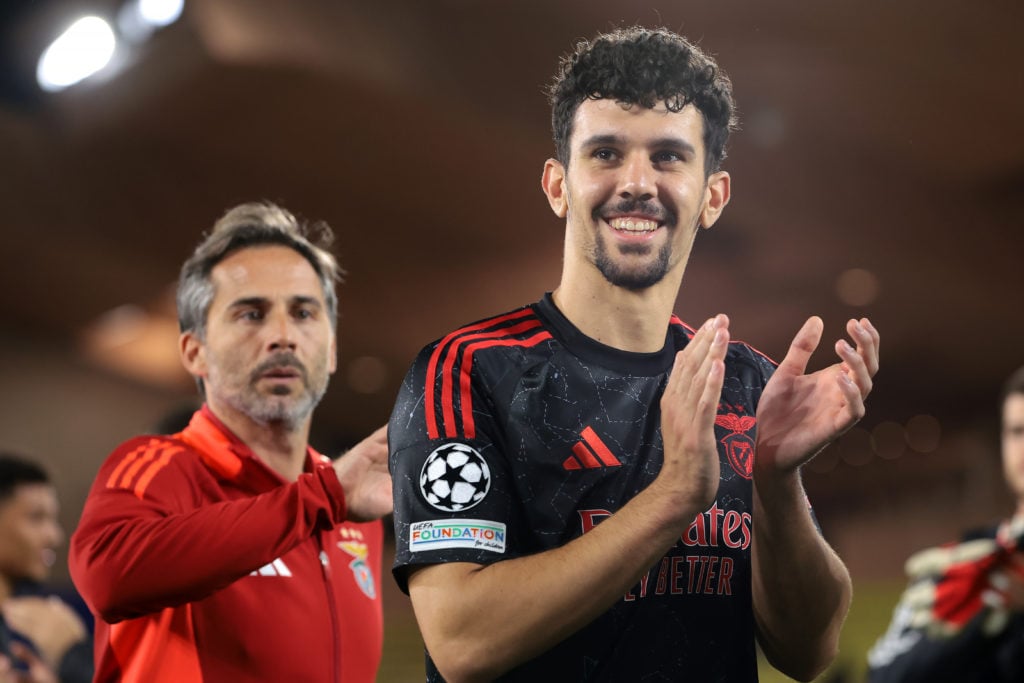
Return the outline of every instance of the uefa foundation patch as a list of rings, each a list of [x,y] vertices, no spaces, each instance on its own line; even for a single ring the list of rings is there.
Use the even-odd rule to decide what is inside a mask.
[[[419,552],[440,549],[462,548],[486,550],[504,554],[506,546],[506,524],[484,520],[466,519],[449,519],[443,520],[418,522],[411,524],[409,546],[410,552]]]

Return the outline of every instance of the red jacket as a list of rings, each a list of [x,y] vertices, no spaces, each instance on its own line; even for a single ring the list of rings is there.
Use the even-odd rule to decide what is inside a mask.
[[[132,683],[286,682],[333,683],[373,682],[380,660],[382,644],[381,577],[382,523],[346,523],[344,493],[327,459],[310,449],[305,473],[289,484],[257,458],[204,406],[179,435],[138,437],[119,446],[103,465],[87,499],[78,528],[71,539],[69,564],[74,582],[96,616],[96,682],[121,681]]]

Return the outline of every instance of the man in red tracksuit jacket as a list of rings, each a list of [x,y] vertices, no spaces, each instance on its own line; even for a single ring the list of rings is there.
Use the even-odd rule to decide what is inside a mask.
[[[196,379],[206,402],[180,434],[132,438],[117,448],[102,466],[71,542],[71,576],[96,616],[96,681],[160,683],[287,681],[317,683],[371,682],[375,678],[382,648],[381,577],[382,528],[379,518],[392,510],[383,427],[333,463],[307,445],[311,416],[336,365],[336,295],[333,287],[340,271],[332,255],[307,237],[310,229],[273,204],[245,204],[228,211],[184,265],[178,287],[181,359]]]

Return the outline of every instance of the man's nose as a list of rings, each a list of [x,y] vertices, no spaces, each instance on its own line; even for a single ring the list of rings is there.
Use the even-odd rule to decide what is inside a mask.
[[[641,200],[652,199],[656,194],[656,172],[645,155],[635,154],[626,158],[622,167],[619,182],[618,193],[620,197]]]
[[[268,314],[268,322],[267,329],[269,336],[268,344],[271,351],[286,350],[294,350],[296,347],[296,330],[292,317],[285,312],[274,313]]]

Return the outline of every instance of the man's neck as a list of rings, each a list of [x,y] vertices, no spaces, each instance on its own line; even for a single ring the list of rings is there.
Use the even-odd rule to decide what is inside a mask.
[[[244,415],[232,410],[210,404],[210,409],[225,426],[249,448],[256,457],[287,481],[295,481],[303,471],[307,456],[309,430],[311,421],[308,417],[300,425],[291,425],[281,422],[275,422],[266,424],[256,422]]]
[[[667,331],[678,291],[681,274],[675,277],[671,274],[654,286],[636,292],[613,285],[602,278],[576,277],[566,268],[559,286],[552,294],[555,303],[564,316],[585,335],[605,345],[625,351],[647,353],[660,351],[664,347]]]

